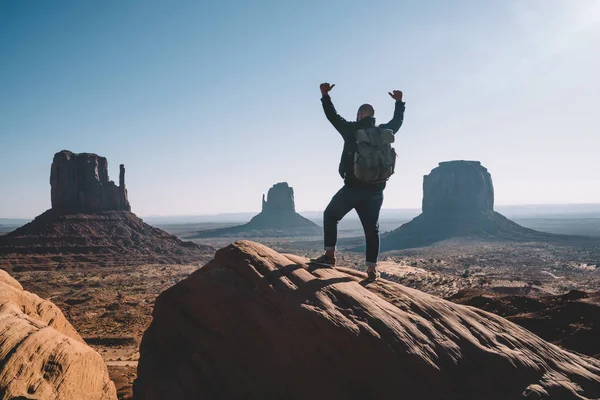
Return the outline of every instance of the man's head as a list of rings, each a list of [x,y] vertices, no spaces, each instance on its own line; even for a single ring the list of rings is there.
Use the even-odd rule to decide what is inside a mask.
[[[374,117],[375,112],[373,107],[369,104],[364,104],[359,107],[357,114],[357,118],[356,121],[360,121],[362,119],[366,117]]]

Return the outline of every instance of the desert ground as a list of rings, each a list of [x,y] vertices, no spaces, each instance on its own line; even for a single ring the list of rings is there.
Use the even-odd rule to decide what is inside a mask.
[[[381,273],[383,278],[460,303],[476,306],[506,317],[529,328],[542,337],[566,347],[598,357],[600,350],[589,337],[599,333],[599,296],[595,294],[600,288],[600,247],[587,244],[514,243],[454,239],[428,247],[382,253]],[[102,355],[117,386],[120,399],[128,399],[132,394],[131,385],[135,377],[141,337],[151,321],[154,302],[158,294],[185,278],[203,265],[199,263],[190,265],[149,264],[140,266],[115,266],[50,271],[34,269],[11,273],[24,288],[54,302],[85,340]],[[259,237],[249,238],[281,252],[310,257],[321,253],[321,237],[270,237],[264,233]],[[544,217],[530,220],[530,225],[556,232],[580,234],[584,226],[587,233],[600,230],[600,219],[592,220]],[[234,224],[196,223],[158,226],[184,239],[195,231]],[[338,265],[363,270],[362,254],[340,249]],[[340,223],[341,238],[358,237],[362,233],[357,220],[350,219]],[[577,321],[556,319],[556,314],[576,303],[581,307],[582,301],[590,307],[576,311]],[[196,239],[198,243],[221,248],[242,237],[222,237],[213,239]],[[397,227],[401,220],[381,220],[381,230],[386,231]],[[551,318],[557,323],[552,324],[540,322]]]

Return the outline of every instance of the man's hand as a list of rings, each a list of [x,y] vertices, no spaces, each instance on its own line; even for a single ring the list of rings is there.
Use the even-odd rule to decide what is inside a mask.
[[[394,100],[398,101],[402,101],[403,95],[402,91],[396,90],[393,91],[388,93]]]
[[[335,84],[332,85],[328,83],[323,83],[320,85],[320,89],[322,96],[326,96],[330,93],[328,92],[331,91],[335,85]]]

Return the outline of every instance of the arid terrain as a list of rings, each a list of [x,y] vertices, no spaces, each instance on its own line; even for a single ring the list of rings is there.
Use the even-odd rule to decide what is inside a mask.
[[[428,247],[393,251],[382,254],[381,272],[383,278],[462,304],[472,305],[505,317],[529,329],[543,338],[566,348],[597,357],[600,351],[594,337],[600,333],[600,301],[597,292],[600,287],[600,247],[586,244],[524,243],[482,241],[454,239]],[[121,266],[116,259],[103,267],[78,268],[67,270],[53,270],[35,269],[10,272],[25,288],[56,304],[87,343],[101,354],[117,387],[120,399],[130,398],[135,377],[141,338],[152,319],[151,315],[156,297],[162,292],[188,276],[204,263],[186,265],[148,264],[133,266]],[[316,236],[287,238],[266,236],[252,239],[280,252],[310,257],[321,254],[321,238]],[[341,250],[338,256],[339,266],[363,270],[363,254]],[[202,228],[202,224],[180,224],[160,227],[185,239],[187,233]],[[193,240],[200,244],[222,249],[240,236]],[[341,237],[356,237],[360,233],[358,224],[352,220],[342,223]],[[384,227],[396,222],[381,221]],[[568,226],[562,226],[562,231],[568,231]]]
[[[553,345],[531,332],[494,314],[448,301],[387,280],[368,282],[365,273],[346,268],[318,268],[307,263],[307,258],[278,252],[252,241],[240,241],[217,251],[211,262],[159,296],[156,301],[153,321],[143,336],[134,393],[141,398],[285,398],[294,399],[323,398],[364,398],[393,399],[398,397],[431,399],[496,400],[527,398],[595,399],[600,392],[600,360],[565,350]]]
[[[112,378],[115,382],[121,398],[128,398],[136,369],[139,344],[143,333],[151,321],[151,315],[155,298],[164,290],[183,279],[199,267],[196,265],[160,265],[155,264],[125,267],[92,268],[75,271],[36,271],[16,272],[11,275],[23,284],[25,289],[53,302],[59,307],[88,345],[97,350],[106,362]]]

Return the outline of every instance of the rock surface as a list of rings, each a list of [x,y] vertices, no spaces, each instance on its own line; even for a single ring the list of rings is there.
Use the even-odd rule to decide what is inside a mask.
[[[254,242],[241,241],[218,251],[213,261],[161,294],[156,302],[152,323],[146,332],[141,345],[137,379],[134,384],[134,399],[215,398],[241,399],[276,398],[299,399],[316,398],[339,399],[488,399],[592,399],[600,397],[600,361],[564,351],[505,319],[477,309],[459,305],[383,280],[369,284],[363,283],[364,274],[350,269],[319,269],[309,273],[300,257],[280,254]]]
[[[295,209],[294,195],[293,188],[289,186],[287,182],[282,182],[276,184],[268,190],[267,200],[263,194],[262,207],[262,212],[253,217],[247,224],[232,227],[201,231],[195,233],[188,238],[234,237],[242,234],[247,237],[262,237],[266,236],[275,237],[284,235],[287,236],[313,236],[322,234],[322,229],[318,225],[297,213]]]
[[[451,161],[442,163],[423,179],[423,212],[411,221],[391,232],[382,235],[381,251],[385,251],[426,246],[448,239],[464,237],[488,240],[532,241],[571,240],[567,237],[539,232],[523,227],[494,211],[494,191],[490,173],[478,161]]]
[[[125,183],[125,169],[123,165],[120,166],[120,172],[119,187],[109,180],[107,159],[91,153],[74,153],[64,150],[55,154],[51,168],[50,182],[51,186],[51,203],[53,209],[68,212],[131,211],[131,207],[128,201]]]
[[[550,342],[577,352],[600,358],[600,291],[591,293],[575,290],[559,295],[550,295],[544,294],[536,296],[514,295],[504,295],[476,289],[465,289],[447,299],[460,304],[473,306],[502,316],[533,332],[544,339]]]
[[[22,289],[21,285],[4,271],[0,271],[0,400],[32,399],[77,400],[117,400],[116,391],[113,383],[109,378],[107,369],[100,355],[84,343],[81,338],[54,304]]]
[[[440,213],[444,214],[469,211],[492,211],[494,203],[494,191],[490,172],[477,161],[452,161],[448,162],[441,162],[437,168],[433,169],[429,175],[424,176],[423,185],[423,196],[422,207],[423,213]]]

